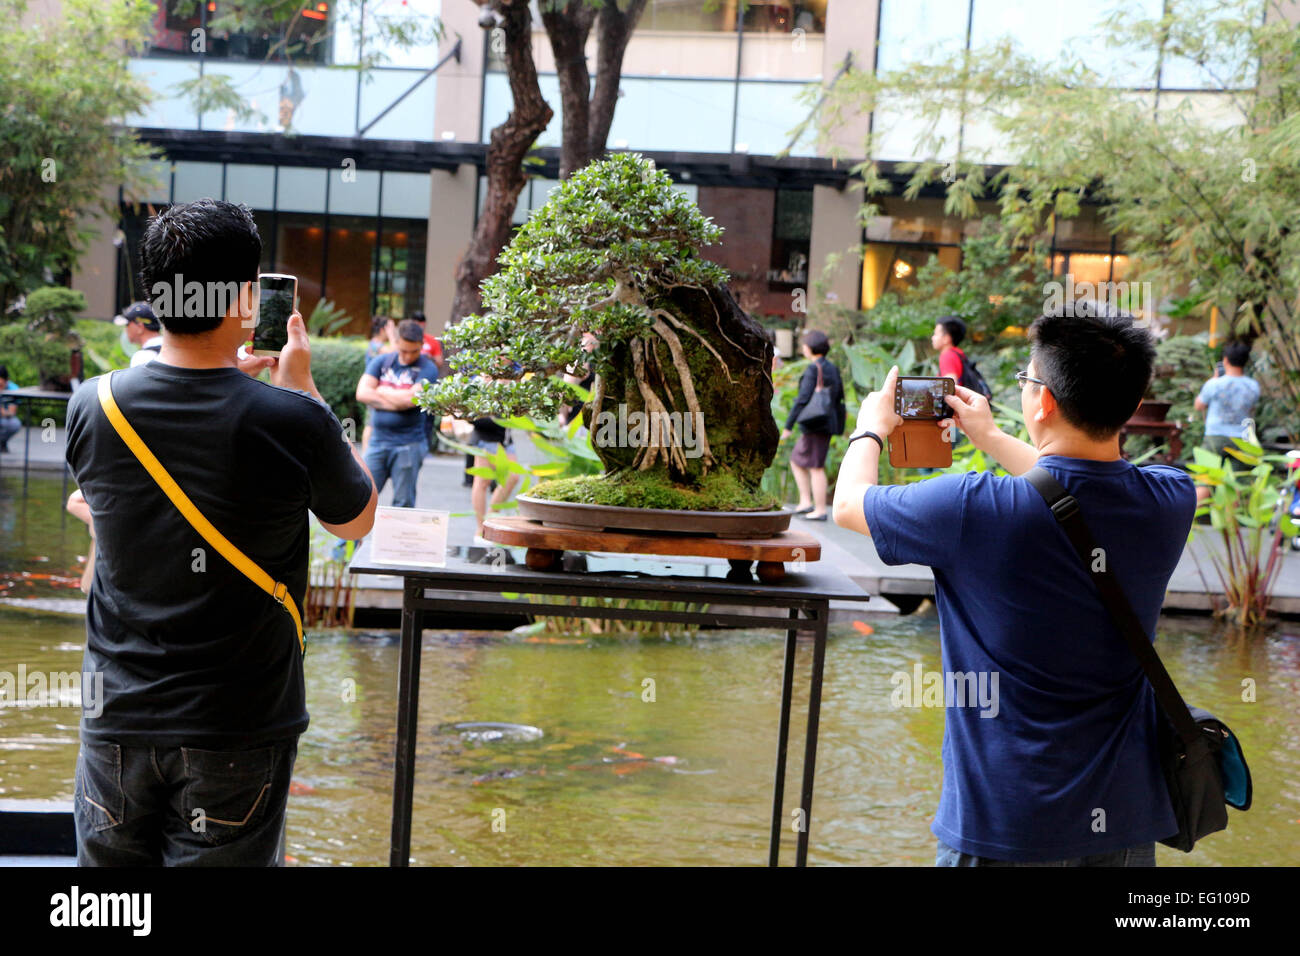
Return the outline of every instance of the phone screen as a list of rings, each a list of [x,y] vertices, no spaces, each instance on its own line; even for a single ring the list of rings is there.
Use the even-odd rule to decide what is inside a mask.
[[[287,343],[287,321],[295,309],[297,281],[295,277],[283,275],[263,275],[259,277],[260,297],[257,322],[253,335],[253,354],[271,354],[278,355]]]
[[[944,399],[945,394],[955,394],[953,379],[946,377],[935,378],[927,377],[900,377],[897,381],[895,405],[897,414],[906,419],[930,419],[937,420],[949,417],[953,413]]]

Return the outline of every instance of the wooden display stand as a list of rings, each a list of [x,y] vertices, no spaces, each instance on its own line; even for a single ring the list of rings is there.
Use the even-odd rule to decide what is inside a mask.
[[[624,531],[617,532],[584,530],[550,527],[529,519],[516,517],[492,517],[485,520],[483,538],[504,545],[526,547],[525,563],[530,568],[541,571],[557,571],[562,569],[562,556],[565,551],[589,551],[624,554],[712,557],[729,560],[733,575],[749,578],[749,564],[757,560],[757,578],[764,583],[774,583],[785,578],[785,561],[818,561],[821,553],[820,540],[804,531],[786,531],[771,537],[755,539],[726,538],[698,535]]]

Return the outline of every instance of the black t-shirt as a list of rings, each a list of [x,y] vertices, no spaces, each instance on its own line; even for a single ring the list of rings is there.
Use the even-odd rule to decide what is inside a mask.
[[[472,420],[472,423],[480,439],[491,442],[504,443],[507,435],[507,429],[496,422],[490,417]]]
[[[237,750],[301,734],[307,727],[302,657],[291,615],[211,547],[179,512],[124,443],[98,405],[96,377],[79,388],[69,401],[67,459],[94,518],[97,556],[87,611],[87,640],[83,670],[103,674],[103,713],[83,712],[82,735],[126,744]],[[301,610],[308,580],[309,509],[325,523],[343,524],[357,517],[368,504],[372,484],[352,455],[338,420],[328,408],[303,393],[264,384],[233,368],[183,369],[156,361],[114,374],[113,394],[125,417],[201,513],[241,551],[287,588]]]

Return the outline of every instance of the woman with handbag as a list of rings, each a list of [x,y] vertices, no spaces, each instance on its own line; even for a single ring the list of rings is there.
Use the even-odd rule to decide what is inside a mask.
[[[842,433],[847,420],[842,381],[838,368],[826,358],[829,348],[828,337],[822,331],[810,330],[803,335],[801,351],[810,362],[801,377],[798,395],[781,436],[783,440],[790,437],[795,423],[801,426],[801,433],[792,452],[791,467],[799,492],[799,504],[794,513],[811,521],[827,521],[827,479],[825,464],[831,437]]]

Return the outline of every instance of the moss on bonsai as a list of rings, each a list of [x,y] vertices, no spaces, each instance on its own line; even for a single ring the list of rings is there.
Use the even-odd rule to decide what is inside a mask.
[[[543,482],[527,493],[532,497],[547,500],[618,507],[692,511],[753,512],[779,510],[781,503],[770,493],[748,488],[728,471],[713,471],[694,486],[673,483],[663,472],[629,469],[610,474],[581,476]]]

